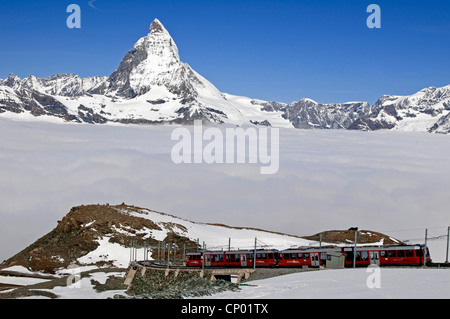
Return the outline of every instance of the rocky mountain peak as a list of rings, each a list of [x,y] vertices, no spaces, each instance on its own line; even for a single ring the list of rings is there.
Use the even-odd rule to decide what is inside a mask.
[[[163,25],[162,24],[158,19],[154,19],[152,23],[151,24],[149,33],[151,34],[156,33],[162,33],[167,32]]]
[[[116,71],[112,73],[108,80],[108,86],[105,93],[110,96],[119,97],[130,99],[147,93],[151,87],[165,85],[173,79],[177,70],[180,68],[181,63],[176,45],[169,33],[157,18],[151,24],[149,34],[139,39],[129,52],[125,56]]]

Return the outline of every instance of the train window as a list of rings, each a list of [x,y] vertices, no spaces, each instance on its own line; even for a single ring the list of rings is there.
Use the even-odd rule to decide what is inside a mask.
[[[388,257],[388,255],[387,251],[380,251],[380,257]]]
[[[253,254],[247,254],[247,259],[252,259],[253,258]]]
[[[231,255],[227,254],[226,253],[225,258],[226,262],[230,262],[231,258]]]
[[[361,260],[361,256],[360,252],[356,252],[356,261],[360,261]]]
[[[273,259],[274,258],[274,254],[273,253],[269,253],[268,256],[269,259]]]
[[[262,253],[261,257],[263,258],[261,259],[267,259],[267,254],[266,253]]]
[[[290,259],[290,255],[288,253],[284,253],[283,255],[283,259],[287,259],[285,260]]]
[[[391,257],[396,257],[396,251],[395,250],[391,250],[389,251],[388,252],[388,256]]]
[[[291,253],[290,255],[290,259],[296,259],[296,254],[295,253]]]
[[[233,254],[230,255],[230,260],[231,262],[235,262],[236,260],[236,256]]]
[[[361,254],[361,260],[363,261],[367,261],[368,259],[368,252],[366,251],[362,251]]]
[[[302,253],[297,253],[297,257],[298,259],[302,259]]]
[[[406,250],[405,253],[406,257],[413,257],[414,255],[413,250]]]
[[[397,256],[400,257],[405,257],[405,251],[403,250],[398,250],[397,252]]]
[[[326,253],[320,253],[320,259],[322,260],[326,260]]]
[[[303,253],[303,257],[304,259],[308,259],[309,257],[309,253]]]
[[[422,257],[423,255],[423,251],[421,249],[417,249],[416,248],[415,253],[417,257]]]
[[[256,253],[256,258],[259,259],[261,259],[261,255],[259,252],[257,255]]]

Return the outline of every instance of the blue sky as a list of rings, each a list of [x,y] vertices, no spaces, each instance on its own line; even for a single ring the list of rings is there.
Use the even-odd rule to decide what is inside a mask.
[[[59,73],[74,73],[81,76],[110,75],[117,67],[125,54],[139,38],[147,34],[151,21],[156,17],[165,25],[177,44],[182,59],[224,92],[251,97],[288,103],[306,97],[324,103],[333,103],[359,100],[374,103],[383,94],[411,94],[423,88],[450,84],[450,1],[410,1],[346,0],[324,1],[233,1],[180,1],[176,0],[144,1],[95,0],[92,8],[87,0],[53,1],[26,1],[4,1],[0,2],[0,78],[6,78],[10,72],[24,78],[31,74],[44,77]],[[67,7],[71,2],[81,6],[81,29],[70,29],[66,27]],[[381,29],[368,29],[366,8],[373,2],[381,7]]]

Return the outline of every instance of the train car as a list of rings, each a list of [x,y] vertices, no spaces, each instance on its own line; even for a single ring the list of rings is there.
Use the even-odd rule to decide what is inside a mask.
[[[237,251],[226,251],[225,254],[225,265],[228,267],[247,267],[248,265],[248,257],[249,251],[239,250]]]
[[[255,261],[255,266],[264,267],[276,266],[278,259],[278,250],[256,250],[256,259],[254,262],[254,250],[239,250],[235,251],[211,251],[187,253],[186,266],[193,267],[202,267],[204,258],[204,267],[253,267]]]
[[[339,253],[340,249],[332,248],[306,248],[302,249],[292,249],[284,250],[279,252],[278,265],[284,267],[318,267],[326,263],[326,255],[328,251],[335,251]]]
[[[202,257],[202,253],[200,252],[189,252],[191,253],[186,253],[186,266],[191,267],[201,267],[202,265],[203,258]]]
[[[255,263],[253,259],[254,255],[254,251],[251,251],[251,252],[247,254],[247,265],[250,267],[254,265],[254,263],[256,267],[269,267],[276,266],[278,262],[278,254],[279,254],[278,250],[272,249],[274,250],[256,250],[256,258]]]
[[[366,266],[373,264],[383,266],[390,266],[419,265],[423,265],[424,261],[424,254],[425,256],[425,262],[430,264],[431,260],[428,248],[424,251],[424,245],[394,245],[390,246],[366,246],[356,248],[356,256],[354,255],[355,247],[346,247],[342,249],[342,251],[345,257],[345,267],[353,267],[353,263],[355,259],[355,266]]]
[[[225,255],[224,251],[206,251],[203,253],[205,265],[207,267],[212,267],[216,266],[217,267],[219,266],[224,267],[226,266],[225,259]]]

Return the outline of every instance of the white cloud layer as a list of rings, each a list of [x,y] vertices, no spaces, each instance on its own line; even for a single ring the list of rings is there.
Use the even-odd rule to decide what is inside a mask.
[[[352,226],[384,232],[400,239],[413,239],[417,242],[423,242],[424,230],[428,226],[430,236],[445,234],[450,223],[449,205],[450,181],[450,136],[418,133],[330,131],[280,130],[280,160],[278,174],[261,176],[259,164],[174,164],[171,160],[171,148],[177,142],[171,141],[172,126],[140,127],[78,125],[26,122],[17,122],[0,118],[0,261],[11,256],[54,228],[57,222],[74,206],[84,204],[125,203],[165,212],[194,221],[221,223],[237,226],[250,226],[297,235],[310,235],[324,230],[348,228]]]

